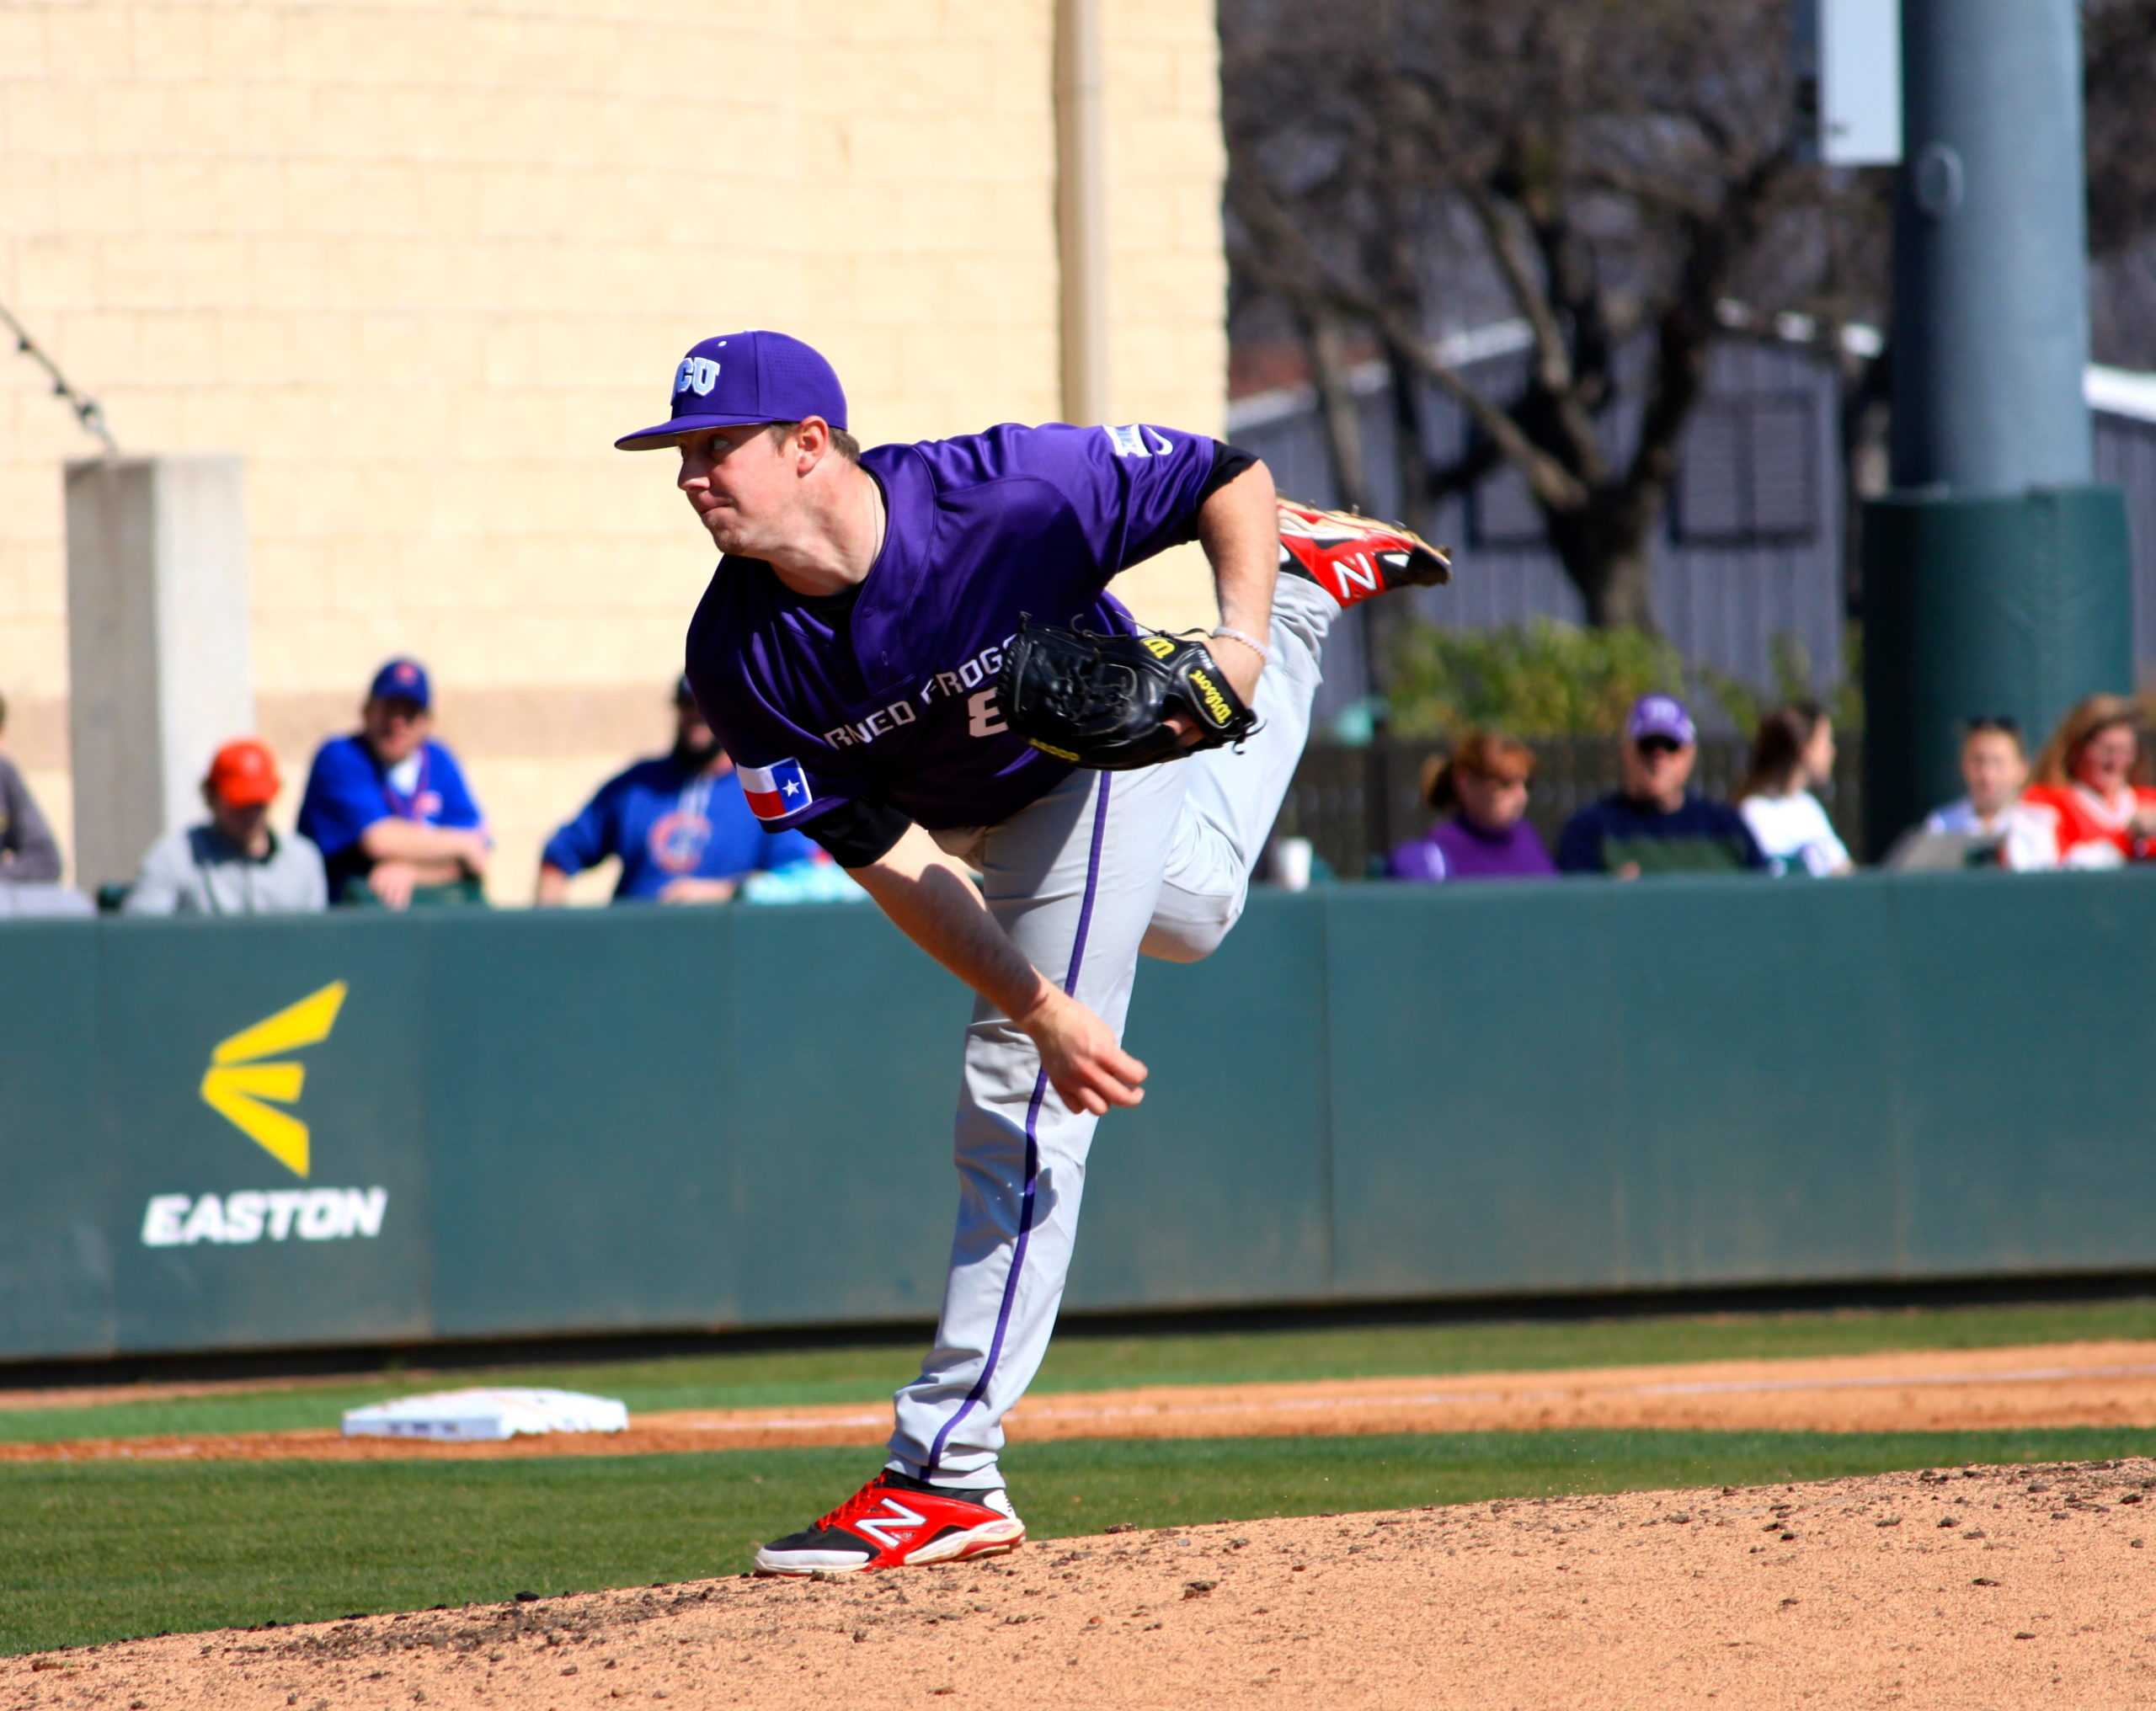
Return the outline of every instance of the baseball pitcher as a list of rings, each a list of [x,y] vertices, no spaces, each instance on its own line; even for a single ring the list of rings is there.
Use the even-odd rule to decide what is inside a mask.
[[[938,1332],[919,1377],[899,1391],[886,1467],[839,1508],[757,1554],[758,1572],[794,1575],[946,1562],[1013,1549],[1025,1536],[999,1464],[1002,1421],[1040,1366],[1065,1288],[1095,1123],[1111,1107],[1139,1103],[1147,1069],[1120,1042],[1139,956],[1191,962],[1211,952],[1231,927],[1305,740],[1326,635],[1342,608],[1394,587],[1445,582],[1447,557],[1406,530],[1278,501],[1264,465],[1230,445],[1170,427],[998,426],[978,435],[862,450],[846,431],[846,400],[833,368],[809,346],[773,331],[745,331],[697,343],[675,370],[669,419],[616,441],[625,450],[678,449],[678,485],[723,556],[688,630],[686,669],[698,702],[730,740],[750,807],[769,830],[800,829],[835,856],[905,933],[974,991],[955,1137],[960,1202]],[[1204,642],[1145,632],[1107,589],[1116,574],[1171,545],[1195,539],[1212,565],[1222,622]]]

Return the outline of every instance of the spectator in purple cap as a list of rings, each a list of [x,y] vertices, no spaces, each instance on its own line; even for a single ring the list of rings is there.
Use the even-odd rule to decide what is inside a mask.
[[[481,813],[450,749],[431,738],[431,689],[424,668],[409,658],[387,661],[375,675],[363,705],[360,732],[324,742],[313,758],[296,829],[322,850],[333,903],[376,903],[402,910],[419,894],[472,893],[487,867],[491,845]]]
[[[1524,819],[1535,756],[1527,744],[1495,732],[1470,731],[1449,760],[1433,770],[1425,786],[1425,799],[1437,813],[1454,810],[1422,837],[1396,848],[1387,862],[1389,877],[1425,882],[1479,879],[1529,878],[1555,876],[1556,869],[1535,829]]]
[[[1727,805],[1706,800],[1687,789],[1696,760],[1696,728],[1682,702],[1671,696],[1652,694],[1639,698],[1628,717],[1622,759],[1622,789],[1577,812],[1561,832],[1556,865],[1566,873],[1599,873],[1625,879],[1663,873],[1765,870],[1769,865],[1741,816]]]

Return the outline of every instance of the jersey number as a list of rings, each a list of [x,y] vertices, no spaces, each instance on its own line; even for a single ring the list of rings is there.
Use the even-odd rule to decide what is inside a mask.
[[[973,695],[968,703],[969,717],[969,734],[975,737],[988,737],[1006,733],[1009,728],[1004,722],[996,702],[996,688],[990,687]]]

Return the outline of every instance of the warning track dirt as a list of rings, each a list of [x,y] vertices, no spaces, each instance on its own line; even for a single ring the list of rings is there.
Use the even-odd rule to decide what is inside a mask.
[[[1030,1397],[1006,1421],[1011,1439],[1219,1437],[1603,1428],[1853,1431],[1929,1431],[2089,1426],[2156,1427],[2156,1341],[2112,1341],[1967,1351],[1892,1352],[1828,1358],[1229,1386],[1182,1385]],[[627,1433],[547,1436],[467,1445],[343,1437],[333,1426],[310,1431],[115,1438],[0,1445],[0,1461],[114,1459],[424,1459],[656,1452],[881,1443],[890,1428],[887,1405],[810,1408],[659,1411],[634,1415]]]

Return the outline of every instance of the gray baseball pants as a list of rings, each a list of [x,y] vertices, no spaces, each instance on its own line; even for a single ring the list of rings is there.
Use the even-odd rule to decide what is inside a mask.
[[[1121,1037],[1139,956],[1193,962],[1215,949],[1241,912],[1251,876],[1306,742],[1324,639],[1339,608],[1311,582],[1283,575],[1276,586],[1267,664],[1255,702],[1264,725],[1246,744],[1128,773],[1079,771],[1001,824],[940,839],[979,869],[988,907],[1033,965],[1098,1014]],[[1069,1111],[1047,1081],[1032,1040],[985,1003],[977,1003],[967,1036],[954,1144],[961,1198],[938,1333],[919,1378],[897,1392],[889,1467],[958,1488],[1001,1486],[1001,1420],[1035,1377],[1054,1329],[1072,1251],[1096,1117]]]

